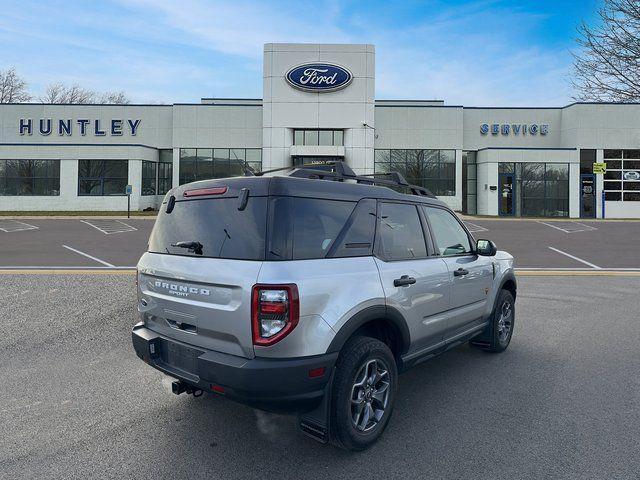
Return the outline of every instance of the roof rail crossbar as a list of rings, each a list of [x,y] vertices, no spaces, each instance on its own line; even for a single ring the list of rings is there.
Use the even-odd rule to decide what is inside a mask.
[[[357,176],[351,168],[342,162],[336,162],[320,165],[304,165],[295,169],[288,175],[292,177],[314,179],[324,179],[336,181],[353,180],[358,183],[391,187],[402,187],[406,188],[414,195],[436,198],[432,192],[425,188],[420,186],[409,184],[403,176],[397,172],[391,172],[383,174],[363,175]],[[332,167],[332,169],[328,169],[325,165]],[[380,178],[381,175],[390,178]],[[285,170],[289,168],[277,169],[279,170]]]

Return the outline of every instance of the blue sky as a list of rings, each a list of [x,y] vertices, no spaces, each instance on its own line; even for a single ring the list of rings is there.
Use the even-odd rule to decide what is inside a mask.
[[[562,105],[571,102],[572,92],[568,82],[577,27],[582,18],[592,22],[600,0],[551,1],[547,0],[490,0],[398,2],[388,1],[284,1],[265,0],[260,2],[192,0],[12,1],[0,0],[0,70],[14,65],[37,97],[51,81],[74,83],[96,90],[124,90],[136,102],[198,102],[201,97],[262,97],[262,49],[266,42],[372,43],[376,45],[376,99],[397,99],[401,98],[444,99],[446,103],[473,106],[496,105]]]

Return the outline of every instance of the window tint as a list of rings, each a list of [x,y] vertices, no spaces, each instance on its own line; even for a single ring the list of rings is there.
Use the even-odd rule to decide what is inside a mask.
[[[141,195],[156,195],[156,176],[157,164],[154,162],[146,161],[142,161],[142,170],[141,191]]]
[[[360,201],[349,218],[345,227],[338,237],[334,245],[329,253],[330,257],[350,257],[371,255],[372,253],[376,220],[376,201],[371,199],[365,199]]]
[[[48,196],[59,195],[60,185],[60,160],[22,160],[0,160],[0,196],[27,195],[44,195]]]
[[[342,130],[334,130],[304,129],[306,130],[296,129],[293,134],[294,145],[331,146],[342,146],[344,133]]]
[[[235,176],[243,176],[246,167],[259,172],[262,168],[261,149],[225,148],[201,148],[197,149],[183,148],[180,151],[179,184],[213,178],[223,178]]]
[[[128,160],[78,160],[78,195],[82,196],[87,195],[107,196],[108,195],[125,195],[126,186],[128,181]]]
[[[447,256],[463,254],[471,252],[471,245],[467,233],[455,217],[449,212],[445,210],[436,208],[427,208],[423,207],[428,217],[432,232],[435,238],[436,248],[440,255]]]
[[[415,206],[407,204],[382,203],[381,207],[378,237],[382,256],[387,260],[404,260],[420,258],[425,258],[427,254],[424,236],[420,220]]]
[[[397,172],[403,175],[409,183],[425,187],[432,191],[436,195],[454,196],[456,187],[455,180],[456,161],[455,163],[455,150],[425,150],[421,149],[407,150],[395,149],[391,150],[375,150],[374,174],[386,174],[390,172]]]
[[[173,211],[167,215],[165,207],[161,209],[149,241],[149,251],[155,253],[201,257],[252,260],[264,260],[267,207],[267,197],[250,197],[244,210],[238,210],[238,198],[209,199],[176,201]],[[172,247],[178,242],[199,242],[202,246],[202,255],[186,248]]]
[[[267,256],[268,260],[296,260],[325,258],[337,237],[345,225],[355,207],[355,202],[347,202],[316,199],[281,197],[273,197],[270,205],[271,217],[269,230],[271,238]]]

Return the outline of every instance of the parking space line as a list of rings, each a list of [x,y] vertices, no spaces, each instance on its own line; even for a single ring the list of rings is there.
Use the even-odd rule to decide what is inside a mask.
[[[0,229],[6,233],[38,229],[39,227],[16,220],[10,219],[12,220],[0,220]]]
[[[73,248],[66,245],[61,245],[65,248],[78,254],[86,257],[104,265],[108,267],[110,267],[114,268],[115,266],[107,262],[95,257],[83,252]]]
[[[515,272],[517,276],[596,276],[629,277],[635,277],[640,276],[640,271],[630,271],[604,270],[584,269],[582,270],[524,270],[526,271],[518,270]]]
[[[131,267],[122,268],[118,267],[113,268],[107,267],[85,267],[81,268],[75,267],[11,267],[9,268],[0,268],[0,275],[73,275],[89,274],[92,275],[132,275],[136,273],[136,269]]]
[[[107,220],[92,220],[94,221],[80,220],[80,221],[94,228],[107,235],[117,233],[121,233],[133,231],[137,230],[136,228],[126,223],[116,219],[111,219]]]
[[[467,225],[469,232],[473,233],[489,231],[489,229],[485,227],[466,221],[465,220],[465,225]]]
[[[575,256],[563,251],[553,247],[549,246],[548,247],[548,248],[556,252],[566,256],[586,265],[587,265],[593,268],[593,269],[602,270],[602,267],[600,267],[594,264]]]
[[[575,232],[584,231],[590,231],[597,230],[597,227],[595,227],[579,222],[572,222],[573,224],[582,226],[585,229],[581,230],[575,230]]]
[[[570,230],[560,227],[551,223],[544,222],[538,219],[536,222],[544,225],[561,231],[568,234],[581,232],[588,231],[593,231],[598,229],[592,226],[587,225],[579,222],[566,222],[574,225],[578,225],[585,228],[580,229]]]

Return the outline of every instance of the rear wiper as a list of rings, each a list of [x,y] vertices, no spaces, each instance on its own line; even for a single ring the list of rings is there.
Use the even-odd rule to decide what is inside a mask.
[[[194,241],[181,241],[171,245],[172,247],[183,248],[187,249],[191,252],[202,256],[203,250],[202,252],[203,246],[200,242]]]

